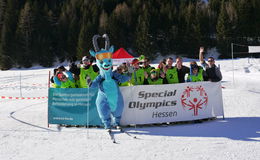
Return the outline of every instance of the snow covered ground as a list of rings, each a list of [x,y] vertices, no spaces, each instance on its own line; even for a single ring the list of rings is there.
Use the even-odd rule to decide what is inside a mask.
[[[161,126],[151,127],[143,127],[131,128],[125,129],[130,133],[137,136],[138,139],[133,139],[127,135],[120,133],[114,135],[119,144],[113,144],[106,132],[102,129],[92,128],[88,130],[84,128],[63,128],[59,132],[54,124],[47,128],[47,93],[48,73],[50,69],[42,69],[20,70],[0,71],[0,160],[58,160],[62,159],[71,160],[94,159],[120,160],[124,159],[129,160],[151,160],[156,159],[163,160],[176,159],[187,160],[191,159],[196,160],[206,160],[210,159],[217,160],[223,159],[240,160],[256,160],[260,159],[260,73],[260,59],[240,59],[234,60],[235,72],[234,70],[235,80],[233,85],[233,81],[232,60],[221,60],[216,63],[220,64],[223,77],[223,98],[225,115],[226,119],[224,120],[220,117],[216,120],[199,123],[192,123],[172,125],[165,127]],[[21,96],[24,97],[29,97],[32,99],[14,99]]]

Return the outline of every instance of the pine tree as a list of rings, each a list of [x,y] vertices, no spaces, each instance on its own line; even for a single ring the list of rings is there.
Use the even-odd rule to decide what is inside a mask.
[[[92,47],[93,49],[92,42],[93,33],[95,33],[95,29],[93,24],[89,21],[82,24],[81,28],[78,41],[77,56],[78,59],[80,59],[84,56],[89,55],[89,51]],[[85,24],[86,23],[88,24]]]
[[[214,36],[214,35],[216,32],[216,26],[218,18],[219,12],[220,12],[221,4],[221,0],[210,0],[209,3],[209,15],[208,15],[210,23],[210,29],[213,36]]]
[[[98,26],[100,21],[100,17],[99,13],[100,13],[98,4],[94,1],[92,1],[88,3],[84,3],[84,4],[81,9],[81,10],[83,17],[81,21],[80,31],[79,34],[77,44],[77,53],[76,57],[79,59],[80,59],[84,56],[89,55],[89,51],[92,47],[93,49],[92,41],[92,37],[96,34],[98,34]],[[102,31],[99,32],[102,33]]]
[[[7,3],[6,0],[0,0],[0,36],[1,38],[1,34],[3,26],[5,15],[6,7]],[[0,42],[1,44],[1,40],[0,38]]]
[[[24,7],[21,11],[19,20],[18,25],[17,34],[18,44],[18,48],[17,53],[18,53],[16,57],[18,62],[20,66],[25,67],[31,67],[33,62],[33,34],[35,30],[35,15],[33,14],[32,5],[30,2],[26,2]]]
[[[14,57],[16,52],[15,49],[16,47],[14,41],[15,43],[15,33],[17,25],[17,21],[19,9],[19,1],[17,0],[9,0],[6,5],[6,9],[4,13],[4,19],[1,32],[0,49],[0,69],[6,70],[11,68],[12,67],[17,66],[17,63],[15,57]]]
[[[183,43],[186,44],[185,50],[183,50],[184,52],[182,53],[190,55],[191,57],[194,55],[194,51],[201,45],[201,36],[199,20],[199,16],[195,4],[190,3],[187,7],[186,9],[185,19],[186,23],[185,34],[183,38]]]
[[[53,33],[53,25],[51,25],[52,21],[52,12],[50,12],[47,3],[42,3],[42,4],[36,1],[35,1],[33,5],[33,11],[37,18],[35,21],[36,25],[35,26],[35,31],[33,35],[33,56],[35,60],[35,62],[39,63],[41,66],[48,67],[52,66],[55,57],[54,52],[52,48],[53,38],[54,38]]]
[[[109,19],[109,24],[107,24],[108,34],[109,34],[111,38],[111,42],[117,46],[122,47],[126,47],[132,45],[128,42],[130,42],[130,35],[132,34],[129,34],[130,30],[131,18],[131,11],[125,2],[121,4],[117,5],[115,9]]]
[[[102,33],[106,33],[108,29],[109,23],[108,25],[109,19],[108,18],[108,14],[103,10],[99,18],[99,32]]]
[[[71,57],[76,56],[77,52],[77,47],[78,37],[80,29],[79,27],[80,27],[79,21],[80,21],[78,13],[79,15],[80,11],[79,13],[81,2],[82,1],[67,1],[64,4],[59,17],[57,30],[58,30],[57,36],[58,36],[57,53],[59,60],[62,62],[67,59]]]
[[[226,7],[227,5],[225,1],[226,0],[222,0],[220,12],[218,19],[216,28],[217,32],[218,49],[223,55],[227,55],[229,50],[229,47],[231,42],[232,32],[231,26],[230,19],[227,13]]]
[[[260,16],[255,14],[257,14],[257,11],[255,11],[260,9],[253,6],[253,1],[251,0],[240,0],[238,6],[238,29],[237,34],[245,40],[246,40],[250,37],[255,37],[256,31],[260,29],[258,28],[256,29],[255,27],[257,22],[257,17],[259,17]]]
[[[152,59],[155,55],[151,52],[153,51],[152,47],[151,36],[149,32],[149,28],[150,24],[149,20],[150,16],[148,12],[148,7],[147,9],[145,5],[143,5],[143,14],[140,15],[138,19],[137,27],[136,28],[136,33],[135,42],[136,48],[135,46],[138,55],[144,54],[143,55],[147,56]]]

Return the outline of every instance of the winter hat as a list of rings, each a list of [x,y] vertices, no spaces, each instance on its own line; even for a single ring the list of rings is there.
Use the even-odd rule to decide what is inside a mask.
[[[61,65],[56,68],[61,70],[64,71],[66,70],[64,66],[62,65]]]
[[[64,78],[65,76],[67,78],[68,77],[66,73],[62,72],[61,72],[57,74],[57,76],[60,80]]]
[[[157,73],[156,69],[152,69],[150,72],[152,75],[152,73],[156,73],[157,75]]]
[[[140,55],[138,58],[139,61],[142,62],[144,61],[145,57],[144,55]]]
[[[88,61],[90,59],[86,56],[85,55],[82,59],[82,61]]]
[[[60,73],[56,76],[60,79],[64,78],[63,77],[63,74],[61,73]]]
[[[140,63],[139,62],[139,60],[137,59],[133,59],[131,63],[132,65]]]
[[[95,59],[94,58],[94,57],[89,56],[85,56],[82,58],[82,62],[86,61],[90,61],[90,63],[93,63]]]

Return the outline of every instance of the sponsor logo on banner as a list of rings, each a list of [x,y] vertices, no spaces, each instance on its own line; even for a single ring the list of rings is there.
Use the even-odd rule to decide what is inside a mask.
[[[194,116],[198,116],[199,114],[199,110],[201,110],[206,109],[208,102],[208,96],[205,90],[202,86],[187,86],[184,90],[182,95],[181,96],[181,102],[182,106],[185,110],[192,111]]]

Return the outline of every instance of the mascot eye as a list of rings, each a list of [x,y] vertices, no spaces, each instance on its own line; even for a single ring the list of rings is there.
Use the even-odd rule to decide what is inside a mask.
[[[104,61],[100,60],[100,64],[103,64],[103,62]]]
[[[110,63],[111,61],[109,58],[108,62]]]

